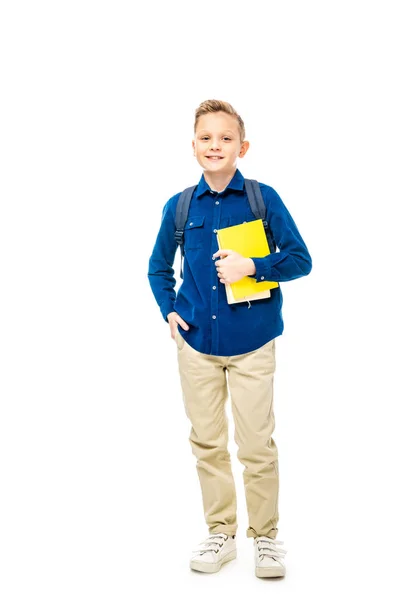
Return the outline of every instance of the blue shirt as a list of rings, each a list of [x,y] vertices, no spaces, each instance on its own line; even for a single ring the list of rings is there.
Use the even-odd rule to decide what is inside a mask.
[[[282,333],[284,328],[282,313],[282,286],[272,289],[270,298],[260,300],[228,305],[226,295],[225,284],[220,282],[212,255],[219,249],[215,230],[255,220],[246,195],[243,176],[238,169],[229,183],[221,193],[213,191],[202,176],[193,194],[184,234],[185,253],[182,283],[176,295],[173,265],[178,245],[174,238],[175,228],[175,212],[180,192],[170,198],[163,208],[161,226],[149,262],[148,278],[154,295],[165,321],[169,312],[176,311],[189,326],[188,332],[178,325],[179,331],[188,344],[201,353],[219,356],[231,356],[246,353],[257,349]],[[253,258],[256,269],[255,277],[258,282],[263,280],[281,282],[289,281],[309,274],[312,267],[311,257],[294,221],[280,197],[272,187],[260,183],[260,188],[266,207],[266,217],[279,251],[262,258]]]

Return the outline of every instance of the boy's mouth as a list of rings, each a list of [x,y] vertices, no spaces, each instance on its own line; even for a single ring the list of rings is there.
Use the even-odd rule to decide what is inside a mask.
[[[210,156],[206,156],[206,158],[212,161],[218,162],[217,161],[222,159],[225,157],[219,156],[214,156],[208,155]]]

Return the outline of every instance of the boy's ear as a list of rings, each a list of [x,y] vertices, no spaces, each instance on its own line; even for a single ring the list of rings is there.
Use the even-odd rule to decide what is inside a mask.
[[[193,153],[195,153],[195,140],[192,140],[192,145]]]
[[[239,155],[240,158],[244,157],[249,148],[250,144],[248,141],[244,141],[241,146],[241,149]]]

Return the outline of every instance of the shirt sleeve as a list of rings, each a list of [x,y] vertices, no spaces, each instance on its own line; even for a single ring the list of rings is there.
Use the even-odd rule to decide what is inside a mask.
[[[265,185],[260,185],[266,208],[266,218],[277,246],[277,252],[273,253],[261,258],[251,257],[255,265],[256,273],[252,276],[257,282],[268,281],[284,282],[308,275],[312,268],[312,260],[307,247],[290,213],[280,197],[274,189]]]
[[[174,310],[176,295],[175,289],[176,281],[173,268],[174,260],[178,244],[175,239],[175,221],[173,209],[173,197],[163,206],[161,224],[149,262],[148,277],[151,288],[164,320],[168,322],[167,315]]]

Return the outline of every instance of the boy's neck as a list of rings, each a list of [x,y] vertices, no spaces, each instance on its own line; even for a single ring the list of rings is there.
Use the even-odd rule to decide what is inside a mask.
[[[231,173],[211,173],[204,171],[204,177],[207,183],[212,190],[219,192],[223,191],[232,179],[236,171],[236,167]]]

